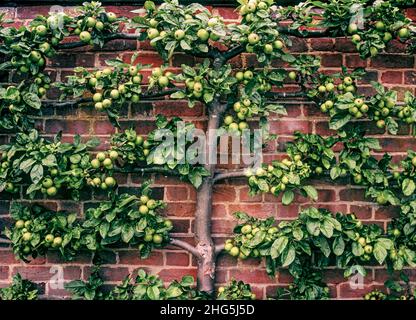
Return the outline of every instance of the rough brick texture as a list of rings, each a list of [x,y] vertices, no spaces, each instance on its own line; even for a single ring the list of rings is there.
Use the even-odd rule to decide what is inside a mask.
[[[340,185],[318,184],[319,196],[318,203],[314,204],[302,198],[297,199],[290,207],[283,207],[279,199],[269,195],[250,197],[244,179],[236,179],[216,186],[214,190],[213,231],[216,242],[221,242],[230,234],[235,222],[231,216],[234,211],[243,210],[257,217],[273,216],[279,219],[294,219],[300,209],[311,205],[349,212],[355,212],[358,217],[368,222],[376,222],[385,226],[389,219],[398,214],[395,208],[380,208],[363,197],[363,189]],[[415,57],[403,53],[398,45],[370,61],[361,60],[350,43],[344,39],[296,39],[293,50],[297,52],[309,51],[320,56],[325,70],[337,72],[341,63],[351,68],[366,67],[373,80],[377,80],[389,87],[415,91]],[[57,270],[52,267],[61,266],[65,281],[81,278],[86,279],[91,269],[91,258],[88,254],[79,256],[75,261],[64,263],[54,253],[26,264],[16,260],[10,248],[4,245],[0,250],[0,286],[6,286],[16,272],[38,283],[46,297],[66,297],[68,293],[48,282]],[[166,281],[188,274],[196,275],[195,262],[187,252],[170,247],[165,250],[155,251],[148,260],[138,259],[137,251],[127,249],[117,250],[108,255],[108,259],[102,271],[109,284],[117,283],[129,273],[140,267],[158,274]],[[139,63],[159,65],[162,61],[147,43],[125,40],[108,43],[103,49],[88,51],[84,48],[62,53],[48,62],[48,69],[54,79],[64,79],[74,66],[101,67],[106,59],[120,55],[127,61],[135,50],[140,52]],[[87,136],[98,136],[106,147],[109,135],[115,131],[104,114],[98,114],[91,107],[62,110],[45,110],[45,115],[38,122],[38,127],[47,135],[52,135],[62,129],[66,140],[77,133]],[[334,133],[328,129],[327,118],[312,105],[306,102],[286,101],[289,116],[283,119],[277,116],[270,116],[272,132],[279,134],[278,144],[273,144],[265,150],[264,158],[268,162],[282,155],[285,143],[291,140],[294,130],[327,135]],[[194,214],[196,193],[192,186],[168,177],[155,177],[156,193],[168,203],[166,214],[173,220],[175,236],[193,243]],[[217,286],[235,278],[254,284],[252,285],[259,298],[274,294],[277,287],[287,286],[291,279],[287,272],[281,271],[274,280],[266,275],[264,263],[250,260],[243,262],[221,255],[218,261]],[[137,104],[126,107],[122,112],[121,123],[123,127],[135,124],[139,132],[145,134],[154,128],[153,117],[160,112],[168,116],[177,115],[188,121],[194,121],[201,128],[207,119],[204,107],[187,108],[184,102],[142,101]],[[387,273],[379,268],[372,268],[366,280],[364,290],[352,290],[340,270],[328,270],[326,274],[334,298],[360,298],[364,291],[382,286]],[[369,133],[381,139],[383,150],[397,156],[403,155],[408,148],[416,149],[416,140],[410,136],[409,128],[403,127],[399,136],[391,136],[372,125],[368,126]],[[6,12],[6,18],[14,19],[14,25],[24,24],[38,14],[46,14],[49,8],[42,6],[35,7],[0,8],[0,12]],[[46,204],[56,209],[65,209],[82,213],[84,209],[101,200],[100,195],[94,195],[80,203],[69,200],[59,201],[47,200]],[[0,228],[11,221],[8,215],[9,199],[6,195],[1,195],[0,208]],[[144,178],[132,174],[118,180],[122,187],[138,187]],[[245,67],[253,64],[253,56],[243,55],[233,60],[234,65]],[[213,8],[213,10],[231,21],[238,17],[231,8]],[[174,72],[181,63],[194,61],[182,55],[176,55],[170,63]],[[137,8],[123,6],[108,8],[120,14],[131,16],[130,10]],[[369,83],[362,83],[361,90],[369,89]],[[7,141],[7,136],[0,134],[1,141]],[[57,98],[54,91],[49,98]],[[281,66],[281,61],[276,61],[275,66]],[[71,13],[75,8],[65,9]],[[292,85],[287,90],[294,90]]]

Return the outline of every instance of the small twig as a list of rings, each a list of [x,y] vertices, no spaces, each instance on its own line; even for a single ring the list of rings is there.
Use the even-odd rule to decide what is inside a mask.
[[[197,248],[184,241],[176,239],[171,239],[170,244],[181,248],[186,250],[196,257],[197,259],[201,258],[201,255],[197,249]]]
[[[104,41],[107,42],[113,40],[120,39],[139,40],[140,36],[140,35],[135,34],[123,33],[114,33],[104,37]],[[80,41],[76,41],[78,42],[69,42],[60,44],[56,46],[56,49],[60,50],[67,49],[71,49],[89,45],[89,43],[87,43]]]
[[[243,171],[230,171],[228,172],[218,173],[214,176],[213,181],[215,183],[218,181],[230,178],[236,178],[245,177],[245,172]]]

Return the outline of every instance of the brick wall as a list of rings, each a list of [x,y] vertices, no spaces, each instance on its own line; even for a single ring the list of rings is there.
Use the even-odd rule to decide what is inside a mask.
[[[361,92],[372,93],[368,82],[373,80],[381,82],[388,87],[398,90],[400,97],[406,89],[415,92],[416,68],[415,56],[405,55],[400,43],[393,43],[388,52],[380,55],[372,60],[361,60],[350,42],[344,39],[294,39],[293,52],[309,52],[321,56],[324,71],[337,72],[341,64],[351,68],[366,66],[368,73],[360,87]],[[290,206],[283,206],[279,198],[269,195],[250,197],[244,179],[236,179],[215,186],[214,195],[212,230],[216,241],[222,242],[231,231],[235,223],[232,217],[234,211],[241,210],[260,218],[273,216],[279,219],[294,219],[299,210],[313,204],[304,198],[299,198]],[[136,250],[122,249],[106,253],[106,263],[102,270],[105,279],[110,284],[119,282],[129,273],[140,267],[159,274],[166,282],[187,274],[196,275],[196,263],[187,252],[169,246],[166,250],[154,251],[149,259],[140,261]],[[48,298],[66,297],[68,293],[63,290],[51,288],[46,284],[51,277],[50,268],[55,265],[63,266],[65,280],[87,278],[91,268],[91,256],[86,254],[69,263],[64,263],[54,254],[39,258],[27,264],[16,260],[10,248],[3,246],[0,250],[0,286],[6,286],[16,272],[38,283]],[[89,50],[82,48],[63,52],[49,62],[47,70],[55,80],[62,80],[71,73],[74,66],[102,67],[106,59],[122,56],[127,62],[133,52],[140,51],[140,63],[162,64],[161,60],[148,44],[127,40],[109,42],[103,49]],[[70,138],[77,132],[85,136],[98,136],[102,142],[101,148],[107,147],[109,135],[115,131],[104,114],[98,114],[91,108],[45,109],[44,116],[36,124],[45,135],[52,135],[62,129],[65,138]],[[278,158],[295,130],[326,135],[333,134],[328,128],[327,119],[315,106],[302,101],[285,101],[289,115],[283,119],[271,115],[271,131],[279,135],[278,143],[270,144],[265,151],[265,162]],[[363,189],[354,186],[327,184],[318,181],[319,199],[315,205],[335,211],[355,212],[360,219],[385,226],[388,220],[397,214],[396,208],[381,208],[365,199]],[[174,221],[174,235],[193,243],[194,215],[196,192],[189,184],[179,182],[173,178],[155,177],[156,196],[168,203],[166,214]],[[162,113],[168,116],[178,115],[187,121],[194,121],[200,127],[204,127],[206,116],[204,108],[200,105],[192,109],[187,108],[186,102],[163,101],[143,101],[135,105],[127,106],[123,109],[120,123],[124,128],[134,123],[140,133],[145,134],[154,128],[153,119],[156,114]],[[263,263],[255,260],[238,261],[228,256],[220,256],[218,261],[217,284],[225,283],[232,278],[240,279],[251,284],[258,297],[274,294],[276,287],[286,285],[292,280],[288,272],[282,271],[273,279],[266,275]],[[387,276],[386,271],[379,267],[372,267],[366,279],[364,290],[351,290],[340,270],[329,269],[325,274],[325,280],[330,284],[332,297],[337,298],[348,298],[359,297],[371,288],[381,287]],[[411,135],[409,127],[403,126],[397,136],[391,136],[368,122],[368,134],[380,138],[383,152],[390,152],[398,161],[408,149],[416,149],[416,141]],[[82,213],[85,208],[103,199],[103,194],[93,194],[84,201],[58,200],[38,201],[54,209],[65,209]],[[47,14],[49,7],[45,6],[32,7],[0,8],[17,25],[26,23],[38,14]],[[137,188],[144,178],[133,174],[117,176],[121,191]],[[9,223],[8,213],[10,198],[2,192],[0,196],[0,229]],[[231,61],[237,68],[255,65],[255,59],[249,55],[243,55]],[[238,19],[232,8],[210,8],[230,21]],[[169,64],[176,71],[182,62],[193,63],[195,59],[177,54]],[[130,10],[138,8],[128,6],[108,8],[120,15],[131,16]],[[0,81],[5,82],[16,80],[14,76],[2,73]],[[408,10],[409,17],[416,19],[416,10]],[[8,141],[8,136],[0,133],[0,142]],[[48,98],[56,98],[56,92],[51,91]],[[285,90],[297,90],[289,83]],[[74,8],[66,7],[68,13],[74,12]],[[277,60],[274,65],[279,68],[282,64]]]

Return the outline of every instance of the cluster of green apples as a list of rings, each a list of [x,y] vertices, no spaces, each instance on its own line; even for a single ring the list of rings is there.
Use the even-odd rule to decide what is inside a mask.
[[[116,162],[119,157],[119,155],[117,151],[112,150],[108,152],[97,152],[95,159],[92,159],[90,163],[92,168],[96,170],[102,169],[109,170],[114,169],[114,162]],[[112,176],[100,177],[96,176],[88,179],[88,183],[92,186],[101,188],[103,190],[114,188],[116,185],[116,180]]]
[[[96,16],[87,16],[83,17],[76,21],[73,29],[73,33],[78,36],[81,41],[87,44],[93,44],[93,36],[97,33],[101,33],[110,27],[109,26],[117,21],[117,17],[115,13],[111,12],[106,12]]]
[[[140,91],[140,87],[143,77],[139,72],[139,68],[135,66],[129,66],[126,76],[127,80],[125,83],[121,83],[116,87],[106,87],[99,82],[105,82],[112,83],[112,79],[115,73],[114,69],[110,68],[106,68],[102,70],[99,70],[91,74],[88,78],[88,85],[91,89],[96,91],[93,96],[93,100],[96,111],[102,111],[111,108],[114,104],[126,99],[127,99],[134,103],[139,102],[140,98],[139,94],[135,93]]]
[[[403,26],[397,29],[396,25],[394,21],[388,23],[385,21],[379,20],[375,21],[369,25],[370,31],[366,30],[365,32],[371,32],[372,36],[377,35],[382,42],[386,44],[390,42],[393,38],[397,38],[401,40],[405,40],[409,38],[411,34],[410,30],[407,26]],[[352,23],[348,25],[347,31],[351,36],[351,41],[356,45],[358,50],[361,48],[366,37],[364,31],[361,31],[356,23]],[[375,46],[370,46],[369,51],[369,55],[372,57],[376,56],[381,49]]]
[[[156,85],[161,89],[164,89],[168,87],[174,79],[174,75],[171,71],[166,71],[166,67],[157,67],[152,69],[151,77],[149,79],[149,88],[151,88]]]
[[[274,5],[274,0],[245,0],[239,2],[243,4],[239,7],[239,12],[244,18],[248,22],[252,20],[253,16],[254,15],[259,11],[264,11],[269,12],[270,6]]]

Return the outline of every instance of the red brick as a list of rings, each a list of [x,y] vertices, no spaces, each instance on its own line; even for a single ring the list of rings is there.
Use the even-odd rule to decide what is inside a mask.
[[[20,273],[23,278],[29,279],[33,281],[50,281],[57,273],[57,269],[53,266],[34,266],[32,267],[28,266],[24,266],[14,267],[12,271],[13,274]],[[70,279],[79,278],[81,274],[81,271],[79,267],[65,266],[63,269],[63,273],[64,279]]]
[[[190,258],[188,253],[168,252],[166,252],[166,265],[171,266],[188,266],[190,262]]]
[[[311,47],[313,50],[320,51],[332,51],[334,48],[334,43],[333,39],[329,38],[323,38],[319,39],[311,39]]]
[[[243,281],[247,283],[261,284],[260,283],[268,284],[276,282],[276,280],[271,277],[269,277],[265,271],[264,269],[260,270],[240,269],[236,269],[234,270],[230,270],[230,276],[231,280],[232,278]]]
[[[370,219],[372,216],[372,210],[371,206],[365,205],[351,205],[350,209],[350,213],[354,213],[357,217],[359,219]]]
[[[230,205],[229,207],[229,211],[231,214],[237,211],[242,211],[247,213],[257,218],[265,218],[271,216],[276,212],[276,208],[274,204],[268,203],[253,204],[249,203],[251,204],[241,204]]]
[[[149,257],[145,259],[141,259],[137,250],[120,250],[122,251],[118,251],[119,259],[119,264],[136,265],[147,265],[145,266],[152,265],[154,266],[163,265],[163,254],[160,252],[152,252],[150,256]]]
[[[166,192],[166,200],[171,201],[183,201],[188,199],[188,188],[186,187],[182,187],[178,186],[176,187],[167,187],[165,188]]]
[[[226,205],[222,204],[213,204],[212,209],[212,214],[213,218],[223,218],[227,216],[227,210]]]
[[[164,269],[159,272],[158,271],[158,275],[165,281],[170,282],[174,280],[180,280],[182,277],[187,276],[193,276],[196,281],[196,268],[167,268],[169,269]]]
[[[7,280],[9,277],[9,267],[7,266],[0,266],[0,280]]]
[[[391,219],[399,216],[400,212],[400,208],[399,207],[387,206],[378,206],[375,210],[375,219]]]
[[[397,71],[388,71],[383,73],[382,72],[381,80],[383,83],[394,84],[399,84],[403,83],[403,72]]]
[[[350,54],[346,56],[346,66],[349,68],[367,67],[367,60],[363,60],[357,53],[357,55],[353,54]]]
[[[380,289],[379,290],[384,288],[384,286],[376,285],[364,285],[362,289],[358,288],[356,289],[351,287],[349,283],[343,283],[339,285],[340,294],[339,298],[351,298],[362,299],[365,294],[373,290],[378,289]]]
[[[321,65],[324,67],[339,67],[341,64],[342,66],[342,55],[338,54],[322,54],[321,57]]]
[[[168,203],[167,212],[168,210],[169,215],[173,215],[177,217],[190,217],[194,216],[195,208],[195,204],[187,203]]]
[[[153,67],[159,66],[163,64],[163,59],[155,52],[139,51],[139,53],[138,57],[135,61],[134,63],[137,64],[149,64]],[[132,54],[128,53],[123,55],[123,61],[130,63]]]
[[[356,47],[352,42],[350,38],[336,38],[335,43],[335,51],[344,52],[348,53],[357,52]],[[346,55],[347,57],[351,55]]]
[[[247,187],[245,187],[239,190],[239,201],[242,202],[261,202],[262,198],[261,194],[251,196],[250,194],[249,196],[249,188]]]
[[[234,202],[236,199],[236,191],[234,186],[219,185],[215,185],[213,189],[213,201],[216,202]]]
[[[203,115],[203,108],[201,104],[197,104],[194,108],[189,108],[186,101],[175,101],[168,100],[164,101],[159,101],[154,103],[155,110],[155,114],[162,114],[168,117],[171,116],[177,116],[179,111],[181,117],[193,117],[193,116],[197,117]]]
[[[384,54],[379,54],[371,60],[371,66],[375,68],[412,68],[414,65],[414,57],[410,55],[400,55],[388,54],[390,55]]]
[[[170,217],[173,223],[173,228],[172,232],[175,233],[188,233],[190,229],[190,220],[180,219],[172,219],[172,217]]]
[[[35,10],[33,7],[29,6],[25,6],[17,7],[17,13],[16,11],[17,18],[22,19],[31,19],[35,18],[39,15],[45,15],[47,16],[50,10],[50,6],[38,5],[37,5]]]
[[[212,222],[212,233],[217,234],[231,234],[233,229],[236,224],[236,221],[233,221],[221,219],[213,219]]]
[[[15,264],[19,263],[19,262],[15,257],[15,256],[11,250],[2,250],[4,249],[0,250],[0,262],[8,265]]]
[[[47,133],[57,134],[60,130],[64,133],[68,133],[87,134],[89,131],[90,125],[89,121],[83,120],[75,120],[77,121],[68,120],[62,121],[64,120],[46,120],[45,125],[46,130],[47,128]]]
[[[296,131],[299,131],[303,133],[307,133],[311,131],[312,125],[312,123],[308,121],[302,120],[282,120],[280,121],[271,121],[270,124],[270,132],[276,134],[292,134]]]
[[[342,189],[344,190],[340,190],[339,196],[341,201],[365,201],[366,199],[365,194],[365,190],[363,189]]]

